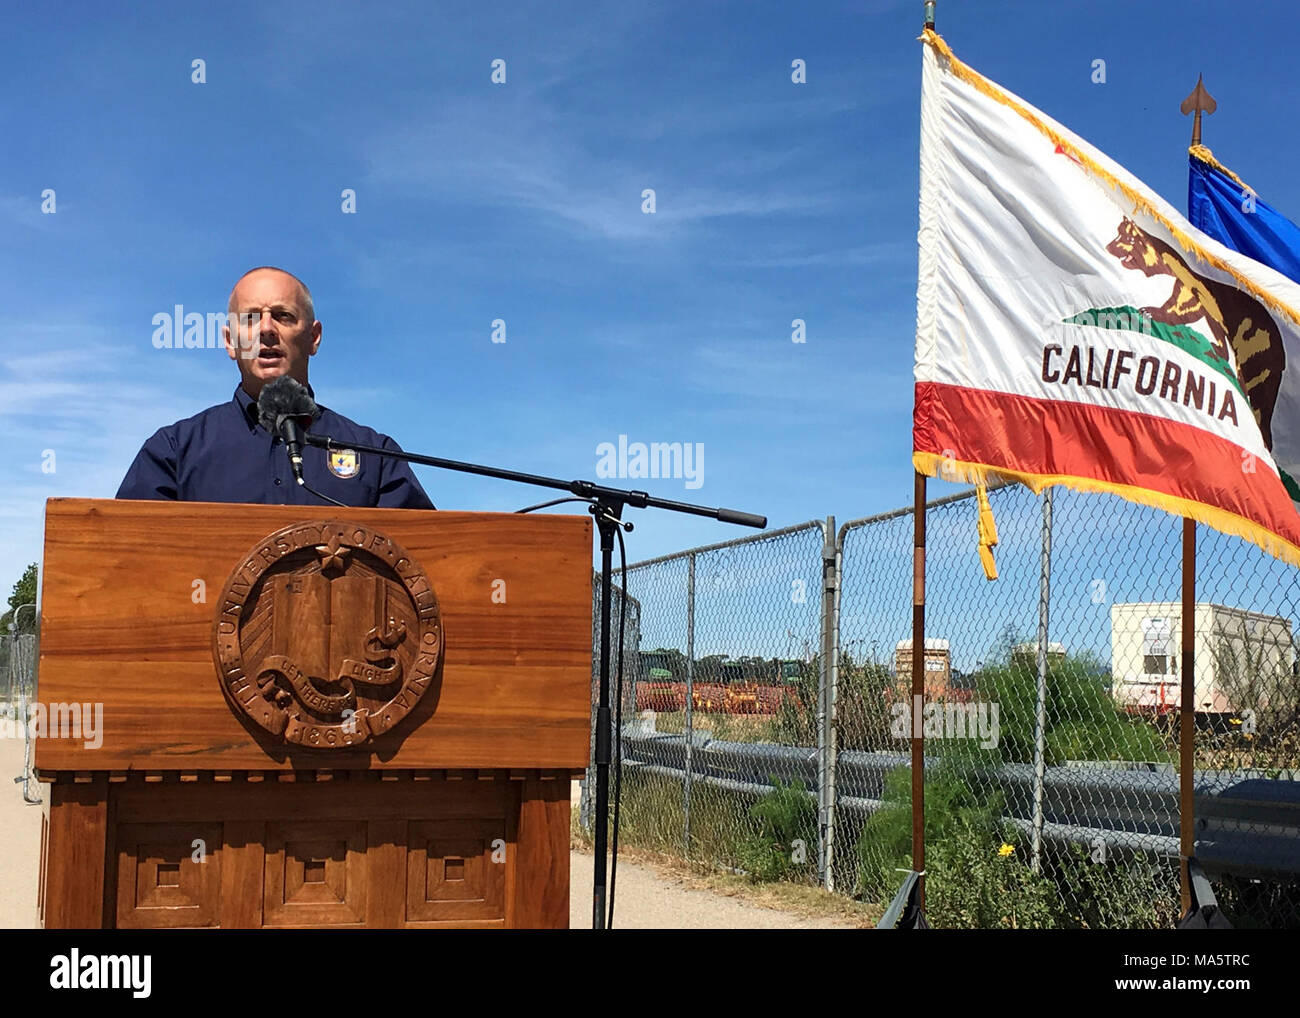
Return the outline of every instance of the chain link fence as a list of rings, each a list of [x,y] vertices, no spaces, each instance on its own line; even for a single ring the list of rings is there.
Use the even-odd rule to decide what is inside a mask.
[[[1170,928],[1180,912],[1178,735],[1181,635],[1181,520],[1113,497],[1056,489],[1040,497],[1010,485],[989,492],[999,532],[997,581],[986,581],[976,550],[978,506],[972,492],[933,502],[927,508],[926,696],[915,718],[910,700],[912,528],[911,508],[843,524],[829,519],[640,563],[629,568],[628,603],[635,608],[639,643],[626,644],[621,842],[760,879],[804,882],[884,905],[911,865],[910,739],[914,725],[926,734],[927,917],[934,926],[1005,927]],[[1230,919],[1240,926],[1300,926],[1300,662],[1296,650],[1300,589],[1295,571],[1236,538],[1198,527],[1196,619],[1196,850]]]
[[[36,688],[37,636],[33,633],[10,631],[0,635],[0,737],[23,739],[25,749],[23,769],[20,775],[0,777],[6,780],[11,776],[22,785],[23,798],[30,803],[39,803],[38,786],[33,773],[33,758],[32,731],[28,723],[31,713],[30,707],[36,702]]]
[[[673,854],[706,865],[816,883],[819,876],[819,734],[825,730],[819,659],[822,635],[822,556],[828,530],[824,523],[813,522],[629,567],[629,601],[637,603],[640,644],[627,647],[623,676],[635,719],[623,726],[619,749],[622,758],[621,843]],[[768,816],[775,800],[780,816]]]

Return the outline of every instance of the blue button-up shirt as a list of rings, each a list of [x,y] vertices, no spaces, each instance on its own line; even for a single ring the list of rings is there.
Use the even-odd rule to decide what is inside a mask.
[[[231,400],[159,430],[141,448],[116,494],[118,499],[137,499],[309,505],[327,505],[295,482],[284,444],[258,424],[257,404],[240,386]],[[407,463],[367,453],[330,453],[322,448],[303,446],[303,477],[309,486],[349,506],[433,509],[433,505]],[[334,438],[344,449],[351,442],[400,451],[394,440],[321,406],[320,413],[308,430]]]

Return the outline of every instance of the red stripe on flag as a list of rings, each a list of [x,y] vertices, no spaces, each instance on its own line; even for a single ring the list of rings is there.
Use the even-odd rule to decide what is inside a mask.
[[[1072,476],[1145,489],[1214,507],[1258,524],[1300,547],[1300,517],[1276,474],[1267,464],[1257,464],[1254,473],[1245,473],[1242,447],[1191,426],[1146,414],[927,382],[915,385],[914,449],[960,462],[977,463],[1028,474]]]

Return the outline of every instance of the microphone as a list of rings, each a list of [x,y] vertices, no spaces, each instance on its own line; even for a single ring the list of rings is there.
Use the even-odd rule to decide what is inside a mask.
[[[296,482],[300,485],[305,484],[302,472],[302,441],[299,429],[300,420],[304,426],[317,416],[318,409],[306,387],[290,376],[283,374],[264,385],[258,399],[258,412],[259,422],[268,432],[281,438],[285,443]]]

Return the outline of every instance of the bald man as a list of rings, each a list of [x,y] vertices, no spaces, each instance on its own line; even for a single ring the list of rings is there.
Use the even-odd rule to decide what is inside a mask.
[[[229,300],[230,323],[222,329],[227,355],[238,364],[241,380],[231,399],[157,431],[139,451],[115,497],[133,499],[319,505],[323,502],[295,482],[281,439],[268,433],[258,422],[257,400],[266,382],[287,374],[309,388],[308,363],[320,347],[322,332],[309,290],[297,277],[283,270],[265,266],[250,270],[237,281]],[[305,484],[347,505],[430,509],[435,508],[406,463],[344,449],[326,450],[309,446],[302,449]],[[319,412],[309,429],[338,441],[398,450],[393,440],[319,405]]]

